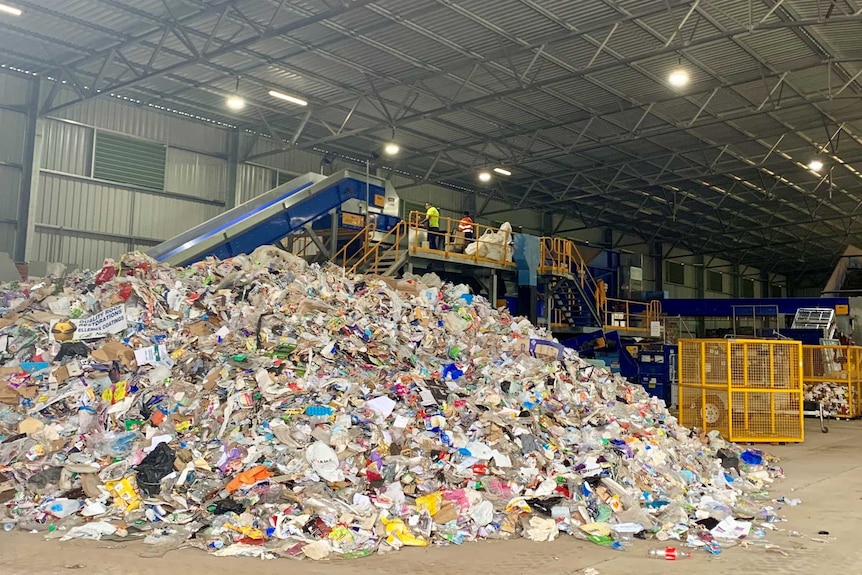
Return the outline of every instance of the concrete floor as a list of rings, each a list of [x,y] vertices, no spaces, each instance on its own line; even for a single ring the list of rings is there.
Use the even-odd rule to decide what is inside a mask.
[[[777,524],[782,531],[769,534],[767,541],[783,551],[767,550],[761,544],[729,549],[716,558],[700,550],[692,559],[673,563],[646,558],[648,549],[662,547],[655,542],[639,542],[627,552],[610,551],[566,536],[552,543],[535,543],[521,539],[503,542],[481,542],[461,546],[408,549],[392,554],[350,561],[322,562],[278,560],[264,562],[252,559],[212,557],[193,549],[176,550],[159,559],[143,559],[138,555],[149,547],[139,544],[120,545],[106,542],[45,542],[40,536],[21,533],[0,533],[0,574],[36,574],[51,575],[81,572],[90,575],[124,574],[167,575],[175,573],[216,575],[242,573],[269,574],[386,575],[429,573],[433,575],[460,575],[493,569],[496,573],[515,574],[573,575],[591,566],[602,575],[663,575],[670,573],[726,574],[732,571],[777,575],[825,572],[858,573],[862,564],[862,548],[857,539],[862,520],[862,456],[862,422],[829,422],[830,433],[822,435],[816,422],[808,421],[805,444],[765,447],[781,458],[787,478],[773,486],[773,497],[801,498],[802,505],[780,509],[789,522]],[[801,531],[803,538],[790,537],[787,530]],[[826,537],[816,535],[821,529],[831,533]],[[823,542],[811,541],[811,537],[827,539]]]

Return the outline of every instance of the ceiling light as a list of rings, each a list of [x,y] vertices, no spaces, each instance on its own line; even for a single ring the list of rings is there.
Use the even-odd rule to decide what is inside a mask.
[[[238,95],[231,95],[227,97],[226,102],[227,107],[233,110],[241,110],[245,107],[246,103],[245,99]]]
[[[275,90],[271,90],[268,92],[270,96],[301,106],[307,106],[308,102],[300,98],[279,92]]]
[[[511,171],[508,170],[500,167],[494,167],[493,171],[499,174],[507,177],[512,175]]]
[[[478,174],[478,179],[482,182],[486,183],[490,181],[492,177],[490,172],[486,171],[483,171]]]
[[[0,4],[0,12],[17,16],[22,16],[22,10],[18,8],[4,4]]]
[[[808,165],[809,169],[815,172],[819,172],[823,167],[824,165],[822,161],[818,159],[813,159]]]
[[[679,68],[672,71],[668,77],[668,80],[671,85],[675,87],[681,87],[686,85],[689,81],[689,75],[687,71],[683,69]]]
[[[397,143],[391,142],[386,144],[384,148],[384,152],[388,155],[392,156],[397,155],[400,151],[400,147]]]

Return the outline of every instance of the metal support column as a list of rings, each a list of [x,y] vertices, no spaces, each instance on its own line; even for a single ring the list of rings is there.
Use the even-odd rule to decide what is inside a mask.
[[[614,242],[614,234],[612,228],[603,228],[603,238],[602,243],[605,248],[609,250],[613,248]]]
[[[654,268],[654,291],[663,291],[664,289],[663,275],[664,269],[664,254],[662,242],[652,242],[649,246],[649,254],[653,262]]]
[[[704,256],[699,254],[696,258],[695,269],[696,291],[696,297],[700,299],[705,298],[706,269]]]
[[[740,265],[733,265],[731,269],[732,287],[732,296],[736,298],[740,297],[741,275]]]
[[[331,226],[330,229],[330,253],[333,255],[338,252],[338,239],[340,219],[340,208],[336,208],[330,211]],[[368,217],[367,215],[368,211],[366,205],[366,222]]]
[[[227,186],[225,200],[225,210],[233,209],[239,203],[238,176],[240,134],[238,129],[235,128],[230,130],[228,137],[228,157]]]
[[[552,235],[553,231],[555,227],[553,219],[554,213],[545,211],[542,215],[542,235]]]
[[[770,292],[770,273],[766,270],[760,270],[761,291],[760,298],[769,298],[773,296]]]
[[[490,301],[493,306],[496,306],[497,298],[498,300],[497,271],[493,269],[491,271],[491,284],[489,288]]]
[[[35,78],[30,81],[28,89],[27,112],[27,120],[23,154],[21,183],[18,192],[18,205],[16,231],[13,254],[13,258],[16,262],[23,263],[27,261],[29,248],[35,226],[34,212],[37,203],[35,199],[39,183],[39,176],[41,160],[42,136],[42,125],[38,116],[40,93],[41,79]]]
[[[312,228],[310,224],[303,227],[305,231],[309,236],[312,241],[316,246],[322,255],[328,260],[332,254],[318,235]]]

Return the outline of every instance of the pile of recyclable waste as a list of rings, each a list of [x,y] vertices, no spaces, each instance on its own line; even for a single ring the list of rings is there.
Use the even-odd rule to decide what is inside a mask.
[[[621,550],[634,538],[678,541],[713,551],[759,535],[776,520],[765,489],[781,471],[767,455],[682,427],[661,402],[614,374],[589,364],[525,320],[500,311],[465,287],[442,283],[434,276],[402,279],[350,276],[338,267],[312,265],[270,246],[248,255],[172,269],[135,252],[96,271],[1,287],[0,313],[0,517],[6,530],[36,531],[49,538],[146,542],[153,556],[188,545],[217,555],[302,558],[353,558],[400,548],[520,537],[546,542],[564,534]]]
[[[857,415],[854,411],[849,396],[849,387],[847,383],[818,382],[813,384],[806,384],[804,390],[804,397],[805,401],[812,401],[821,404],[824,414],[832,417],[836,416],[853,417]]]

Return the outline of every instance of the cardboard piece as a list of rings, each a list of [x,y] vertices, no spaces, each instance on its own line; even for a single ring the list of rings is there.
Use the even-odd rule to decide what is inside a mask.
[[[16,405],[19,403],[20,395],[17,391],[8,385],[8,378],[21,370],[17,368],[7,367],[0,367],[0,402],[9,405]]]
[[[206,321],[200,321],[187,326],[191,336],[204,337],[213,334],[213,325]]]
[[[109,364],[114,361],[120,361],[125,368],[132,370],[137,367],[135,360],[135,351],[131,348],[117,341],[109,341],[99,348],[91,352],[91,357],[101,363],[105,363]]]
[[[526,354],[539,358],[551,360],[562,359],[565,347],[560,344],[549,340],[539,339],[533,339],[522,337],[517,340],[516,344],[515,355]]]
[[[61,384],[70,378],[81,374],[81,370],[79,364],[76,370],[71,364],[67,364],[55,369],[52,373],[57,382]],[[74,374],[73,371],[79,372]]]
[[[30,417],[21,421],[18,425],[18,429],[19,433],[23,433],[29,435],[31,435],[41,430],[45,426],[42,422],[34,418]]]

